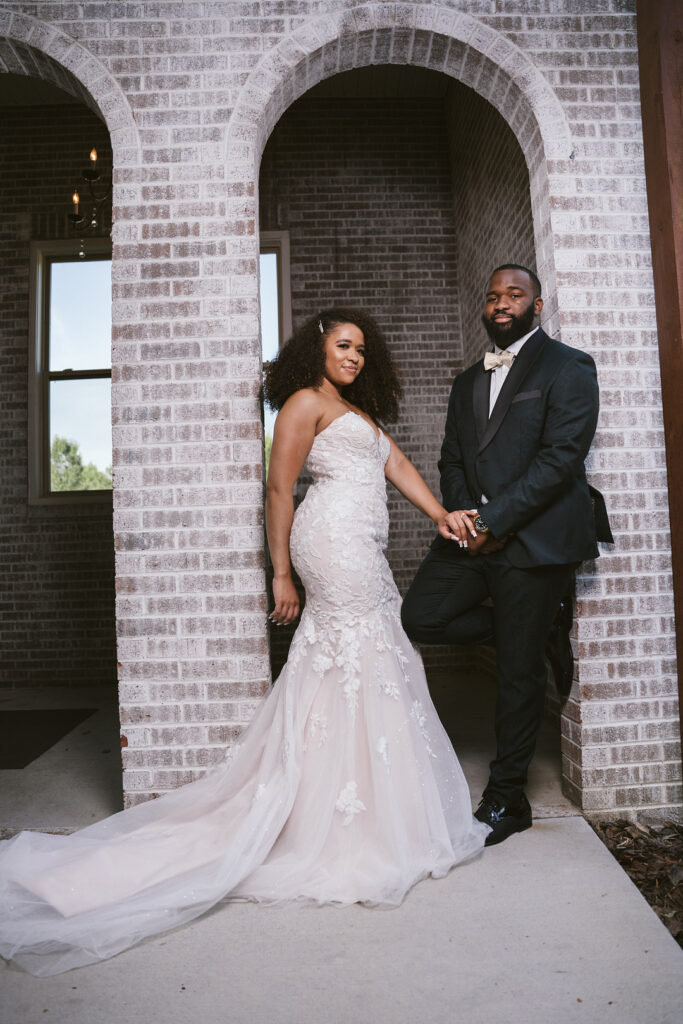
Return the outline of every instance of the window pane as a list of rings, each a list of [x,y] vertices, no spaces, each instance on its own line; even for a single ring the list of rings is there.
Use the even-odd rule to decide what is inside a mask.
[[[54,371],[88,369],[102,369],[111,367],[111,260],[88,260],[76,262],[51,262],[50,270],[49,370]]]
[[[263,360],[268,361],[276,356],[279,346],[279,311],[278,288],[277,253],[260,253],[260,305]]]
[[[276,253],[260,253],[260,301],[262,352],[263,361],[267,362],[276,356],[279,348],[279,302],[278,279],[278,257]],[[269,459],[276,414],[264,405],[264,432],[266,475],[269,467]]]
[[[108,378],[94,380],[54,381],[50,382],[50,405],[51,491],[73,491],[111,489],[112,440],[111,427],[111,382]]]

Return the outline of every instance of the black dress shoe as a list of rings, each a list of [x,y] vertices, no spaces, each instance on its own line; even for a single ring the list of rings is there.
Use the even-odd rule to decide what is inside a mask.
[[[485,840],[485,846],[490,846],[498,844],[514,833],[524,831],[532,826],[532,817],[531,808],[525,794],[516,806],[506,805],[495,797],[484,796],[474,816],[480,821],[490,826],[492,831]]]
[[[563,598],[550,631],[545,648],[545,655],[551,666],[556,687],[562,704],[567,702],[573,683],[573,674],[574,658],[569,636],[573,618],[571,593]]]

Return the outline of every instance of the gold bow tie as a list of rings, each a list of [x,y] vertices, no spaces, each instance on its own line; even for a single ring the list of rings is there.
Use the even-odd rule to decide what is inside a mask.
[[[501,366],[511,367],[515,358],[515,353],[506,351],[498,353],[492,352],[487,352],[484,357],[484,370],[487,371],[495,369]]]

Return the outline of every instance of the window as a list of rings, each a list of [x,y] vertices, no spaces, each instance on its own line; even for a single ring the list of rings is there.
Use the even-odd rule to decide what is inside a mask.
[[[292,329],[289,250],[289,234],[285,231],[277,232],[262,232],[260,240],[260,308],[262,351],[263,363],[273,359],[282,344],[291,336]],[[266,475],[268,470],[270,450],[276,413],[264,406],[264,432]]]
[[[31,348],[29,394],[30,439],[29,444],[29,503],[36,504],[92,503],[110,500],[112,484],[111,395],[111,242],[107,239],[90,239],[85,256],[79,255],[78,241],[35,242],[31,244]]]

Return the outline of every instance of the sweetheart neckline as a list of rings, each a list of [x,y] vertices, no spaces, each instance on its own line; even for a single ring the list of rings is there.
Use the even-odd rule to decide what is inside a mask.
[[[317,434],[314,437],[314,441],[329,429],[333,424],[349,415],[353,415],[362,421],[373,433],[376,443],[379,447],[382,437],[385,436],[383,431],[378,427],[379,434],[362,415],[350,409],[344,413],[336,417],[324,428]]]

